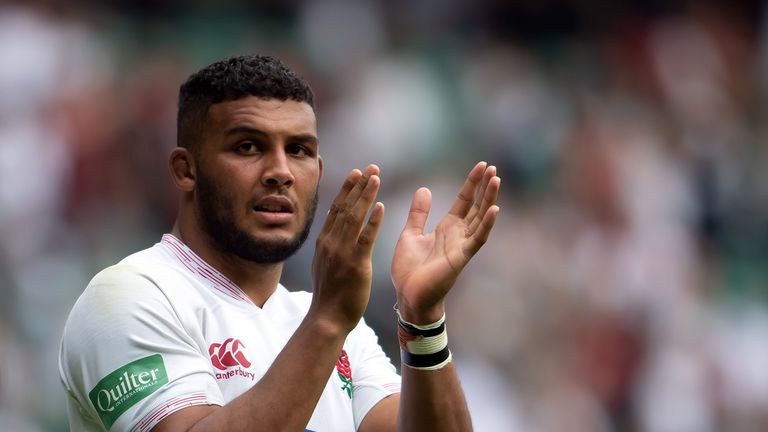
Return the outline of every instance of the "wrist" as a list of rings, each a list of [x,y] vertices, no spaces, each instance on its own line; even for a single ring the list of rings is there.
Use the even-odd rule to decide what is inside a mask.
[[[330,341],[340,338],[344,340],[354,327],[355,326],[344,325],[338,320],[333,319],[329,317],[323,316],[321,314],[310,311],[306,316],[302,324],[307,326],[312,329],[313,333],[323,340]]]
[[[443,302],[439,302],[439,303],[430,307],[414,307],[408,302],[398,298],[395,308],[398,312],[400,318],[407,322],[418,325],[428,325],[436,322],[442,319],[445,315],[445,308]]]

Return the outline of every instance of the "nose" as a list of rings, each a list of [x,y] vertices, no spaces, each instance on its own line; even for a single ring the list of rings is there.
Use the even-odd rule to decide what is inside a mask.
[[[290,169],[288,158],[285,152],[281,150],[272,152],[271,157],[264,158],[265,167],[262,176],[262,183],[267,186],[276,187],[287,187],[292,185],[294,181],[294,177]]]

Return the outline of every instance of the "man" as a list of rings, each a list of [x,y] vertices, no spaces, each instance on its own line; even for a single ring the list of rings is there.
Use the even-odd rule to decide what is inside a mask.
[[[393,257],[392,278],[396,291],[403,365],[401,380],[362,317],[371,292],[371,255],[385,207],[375,200],[380,183],[378,166],[350,171],[331,207],[317,241],[312,268],[313,293],[289,293],[279,282],[283,262],[305,241],[314,215],[323,165],[319,153],[313,93],[305,82],[272,57],[244,56],[217,62],[192,75],[180,88],[177,147],[168,158],[172,178],[182,197],[174,230],[153,247],[130,256],[95,276],[74,307],[64,330],[60,358],[61,377],[68,394],[70,423],[72,430],[159,431],[297,431],[469,430],[472,425],[447,345],[444,318],[444,299],[463,267],[487,239],[499,209],[495,204],[500,184],[494,168],[479,162],[471,171],[451,209],[432,233],[423,233],[431,201],[429,189],[418,189]]]

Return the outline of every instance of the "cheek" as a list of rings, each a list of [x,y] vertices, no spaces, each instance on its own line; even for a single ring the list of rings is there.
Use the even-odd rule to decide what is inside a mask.
[[[307,179],[302,186],[302,190],[301,192],[307,201],[310,202],[315,199],[315,197],[318,192],[319,188],[319,184],[320,178],[317,172],[313,172],[304,177]]]
[[[213,208],[220,216],[227,213],[233,213],[238,204],[242,199],[238,193],[238,189],[231,179],[223,178],[214,178],[198,178],[198,186],[201,201],[200,205]]]
[[[297,190],[298,197],[302,206],[302,212],[305,217],[311,216],[316,204],[319,188],[319,177],[316,173],[306,175],[300,190]]]
[[[319,183],[321,175],[320,165],[318,161],[313,161],[302,165],[297,168],[296,177],[304,180],[303,182],[307,189],[310,189],[314,191]]]
[[[220,171],[221,175],[218,180],[218,185],[221,192],[231,203],[235,204],[239,201],[241,203],[250,199],[250,192],[258,182],[258,177],[255,172],[256,170],[250,169],[246,166],[234,165],[225,165]]]

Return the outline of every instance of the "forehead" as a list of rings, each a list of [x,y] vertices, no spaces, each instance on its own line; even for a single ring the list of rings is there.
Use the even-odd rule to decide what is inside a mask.
[[[309,104],[292,100],[264,99],[253,96],[249,96],[232,101],[227,101],[211,105],[207,116],[209,132],[216,134],[225,132],[236,127],[251,127],[273,135],[288,135],[307,134],[316,135],[316,117],[313,109]]]

